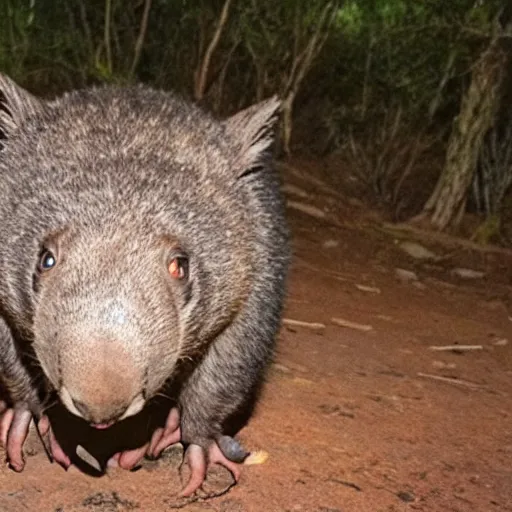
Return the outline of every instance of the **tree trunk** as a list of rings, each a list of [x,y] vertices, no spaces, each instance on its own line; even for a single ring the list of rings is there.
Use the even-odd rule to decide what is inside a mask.
[[[484,136],[492,124],[500,97],[499,91],[506,62],[506,54],[500,46],[499,39],[494,39],[473,68],[470,85],[462,99],[460,112],[454,123],[448,146],[445,165],[434,191],[424,207],[423,215],[430,219],[430,223],[436,228],[441,230],[458,225],[464,212],[471,182],[476,168],[478,157]]]

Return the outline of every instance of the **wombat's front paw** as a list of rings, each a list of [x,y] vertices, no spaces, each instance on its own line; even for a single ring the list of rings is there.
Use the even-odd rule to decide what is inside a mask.
[[[214,497],[225,493],[234,485],[238,482],[241,474],[243,460],[248,454],[237,441],[228,436],[221,436],[217,442],[213,441],[210,445],[207,452],[200,446],[195,444],[190,444],[186,450],[181,470],[182,480],[187,482],[179,495],[186,498],[198,492],[200,498]],[[211,486],[209,477],[212,476],[211,480],[218,480],[218,471],[215,470],[215,465],[224,467],[231,473],[232,479],[228,482],[222,481],[220,485]],[[229,452],[228,455],[240,461],[234,462],[225,456],[226,448]],[[188,479],[186,473],[189,473]],[[245,454],[244,458],[241,454]]]
[[[137,466],[145,456],[151,459],[155,459],[159,457],[163,450],[175,444],[180,442],[180,418],[178,408],[172,408],[167,417],[164,427],[157,428],[153,433],[150,441],[143,446],[139,448],[118,453],[113,456],[109,462],[110,467],[117,465],[124,469],[130,470]]]
[[[6,452],[6,459],[12,469],[20,473],[24,469],[25,463],[23,452],[23,448],[28,436],[30,424],[33,418],[33,415],[27,406],[21,404],[9,409],[4,402],[0,402],[0,439]],[[36,427],[49,457],[65,467],[70,465],[69,459],[64,453],[57,442],[52,431],[47,417],[43,416],[39,422],[36,422]]]

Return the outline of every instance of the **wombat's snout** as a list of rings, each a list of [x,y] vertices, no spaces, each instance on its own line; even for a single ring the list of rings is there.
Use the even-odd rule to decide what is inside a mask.
[[[69,391],[63,386],[60,391],[60,395],[65,406],[73,413],[81,417],[90,423],[95,426],[111,424],[140,412],[144,406],[145,401],[142,394],[137,395],[128,406],[124,403],[118,401],[101,405],[90,403],[85,403],[72,397]]]
[[[90,403],[85,403],[73,397],[64,385],[60,391],[60,395],[64,404],[70,411],[96,426],[103,425],[109,425],[115,422],[136,414],[143,408],[145,401],[142,394],[137,395],[127,407],[125,403],[115,402],[106,404],[102,407],[101,405]]]
[[[138,413],[143,407],[145,403],[143,380],[129,353],[123,349],[122,345],[111,340],[103,340],[103,342],[87,343],[90,353],[86,364],[75,365],[72,360],[64,361],[61,387],[58,391],[62,401],[69,411],[95,425],[101,425],[110,424]]]

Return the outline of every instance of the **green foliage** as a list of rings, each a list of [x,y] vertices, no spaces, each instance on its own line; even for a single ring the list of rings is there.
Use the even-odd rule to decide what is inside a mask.
[[[330,34],[321,53],[315,54],[313,63],[300,87],[299,105],[317,98],[330,104],[329,123],[343,133],[348,122],[357,133],[359,124],[365,124],[399,105],[408,121],[424,118],[423,124],[450,117],[457,111],[461,90],[469,69],[495,25],[501,2],[497,0],[478,2],[471,0],[347,0],[338,4],[327,0],[243,0],[233,0],[227,23],[214,54],[208,76],[206,101],[217,111],[230,111],[277,92],[283,95],[293,84],[293,77],[328,3],[337,9],[333,24],[320,27],[322,37]],[[215,31],[224,0],[153,0],[140,58],[131,74],[145,0],[66,0],[4,0],[0,5],[0,68],[36,91],[48,94],[90,83],[105,82],[124,83],[134,80],[141,80],[190,94],[205,51]]]
[[[330,82],[325,85],[334,101],[344,98],[343,104],[361,105],[361,93],[364,86],[370,104],[393,100],[403,102],[412,111],[426,111],[445,72],[455,79],[466,72],[475,54],[475,40],[482,41],[490,31],[499,5],[497,0],[484,2],[431,0],[347,0],[338,10],[328,48],[321,59],[320,64],[335,71],[328,76],[320,69],[316,75]],[[65,2],[50,0],[4,0],[0,6],[0,68],[38,88],[67,88],[95,81],[126,82],[128,78],[144,2],[111,0],[110,41],[104,40],[106,0],[69,0]],[[238,90],[238,102],[251,102],[246,85],[252,96],[271,93],[284,87],[293,62],[294,53],[301,52],[327,1],[288,0],[281,2],[266,0],[233,2],[227,29],[221,41],[211,78],[213,83],[231,48],[237,46],[227,78],[230,83],[224,94],[231,95]],[[172,86],[186,92],[190,90],[200,54],[212,36],[223,2],[200,0],[154,0],[137,77],[161,85]],[[459,88],[457,82],[438,107],[452,104]],[[452,51],[457,53],[450,70],[445,70]],[[107,44],[111,47],[111,66],[107,57]]]

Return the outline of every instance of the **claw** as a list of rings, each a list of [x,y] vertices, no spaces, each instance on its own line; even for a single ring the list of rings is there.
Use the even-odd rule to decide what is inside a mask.
[[[143,458],[149,446],[149,443],[146,443],[145,445],[139,448],[122,452],[118,460],[118,466],[124,469],[130,470],[137,466]]]
[[[12,421],[14,414],[14,409],[10,408],[3,411],[0,421],[0,437],[2,445],[5,448],[7,444],[7,440],[9,431]]]
[[[201,446],[192,444],[187,449],[183,463],[187,463],[190,470],[190,476],[186,485],[181,491],[179,495],[182,497],[186,497],[190,496],[200,488],[206,477],[207,464],[205,452]],[[180,473],[183,473],[183,464]]]
[[[165,426],[161,434],[157,434],[158,428],[153,435],[148,453],[151,457],[158,457],[164,449],[180,441],[181,435],[179,424],[180,420],[179,412],[177,408],[172,408],[167,418]],[[158,440],[155,437],[161,436]]]
[[[54,461],[51,446],[49,432],[50,434],[50,424],[47,416],[43,416],[38,420],[34,419],[36,426],[36,430],[43,447],[48,458],[51,463],[55,462]]]
[[[49,432],[50,450],[53,456],[53,459],[62,466],[66,471],[71,465],[71,461],[69,457],[65,453],[58,442],[52,430],[50,428]]]
[[[153,433],[150,441],[149,446],[147,453],[147,457],[151,458],[152,459],[158,457],[155,453],[155,449],[156,447],[160,442],[164,434],[164,428],[158,427]]]
[[[222,466],[229,470],[235,481],[235,483],[239,481],[241,474],[241,464],[232,461],[227,458],[217,443],[215,441],[210,445],[207,456],[204,449],[200,445],[191,444],[187,449],[184,460],[184,464],[187,463],[190,471],[190,476],[187,483],[180,493],[180,497],[189,497],[201,488],[206,478],[208,469],[213,465],[217,464]],[[233,440],[238,449],[245,451],[237,441]],[[181,472],[183,477],[183,465]]]
[[[20,473],[24,469],[25,463],[23,455],[23,446],[28,434],[29,428],[32,418],[32,414],[29,410],[23,409],[14,409],[8,420],[8,427],[3,425],[2,432],[2,440],[6,440],[5,446],[7,458],[11,468]],[[9,411],[4,414],[8,415]]]
[[[209,449],[208,455],[209,461],[209,466],[215,464],[219,464],[223,466],[229,470],[237,483],[240,478],[241,474],[241,465],[226,458],[217,444],[213,442]]]

